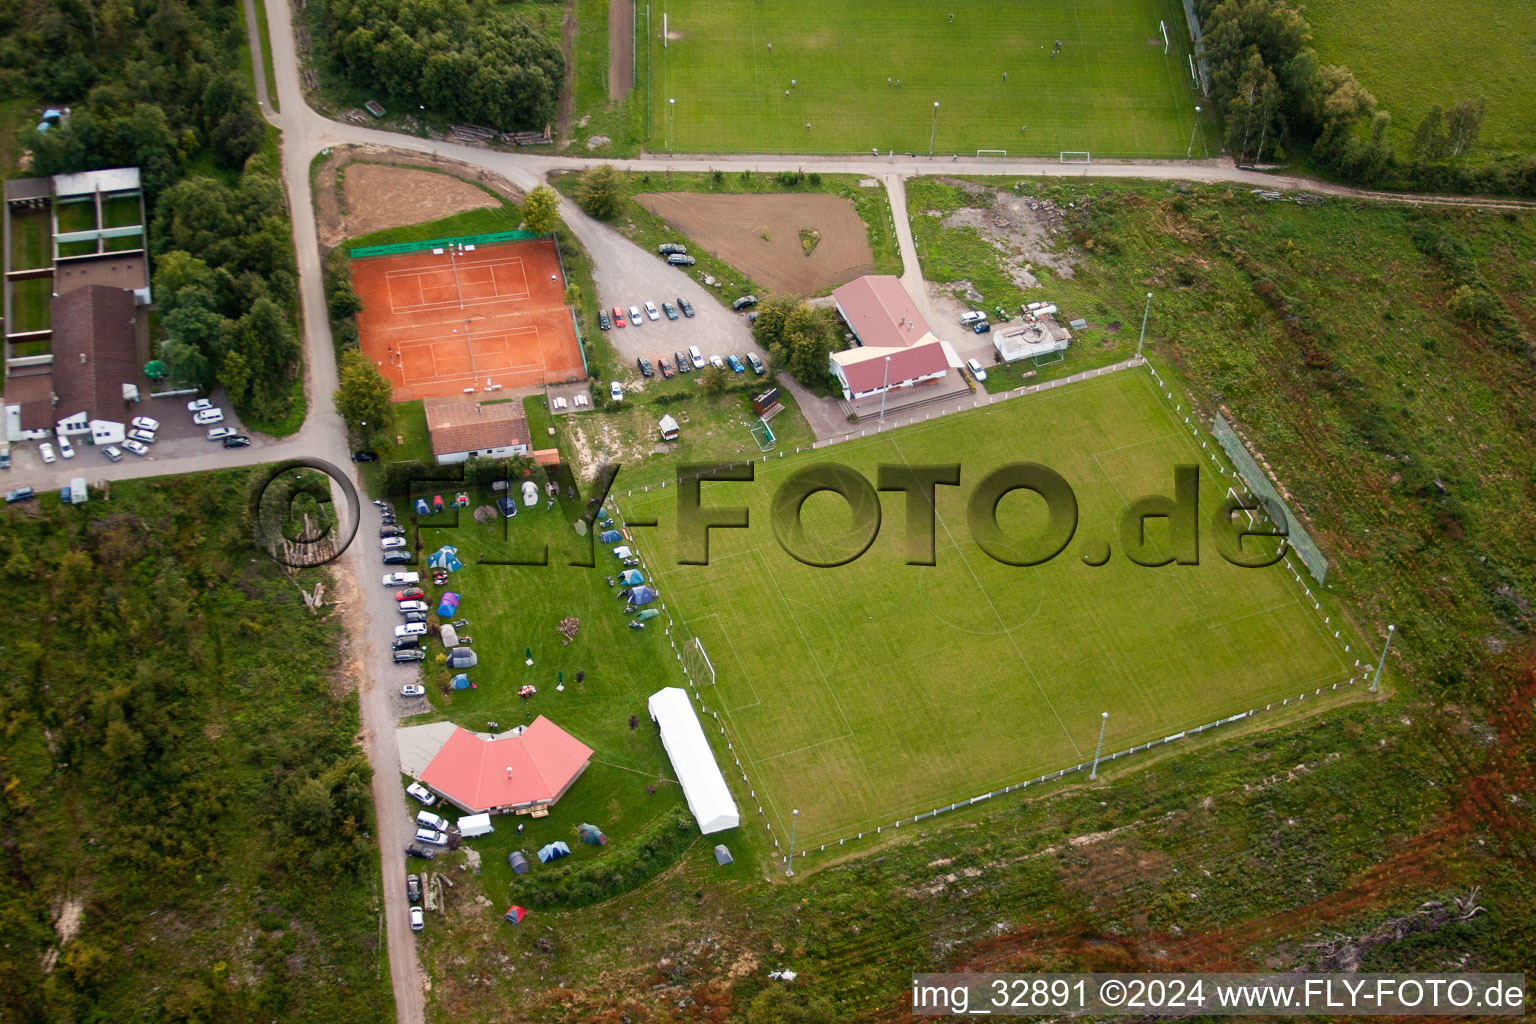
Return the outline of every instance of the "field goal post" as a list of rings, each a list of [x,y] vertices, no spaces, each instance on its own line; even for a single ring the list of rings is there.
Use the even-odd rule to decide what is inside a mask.
[[[694,637],[691,642],[684,644],[680,649],[685,672],[694,682],[696,686],[715,685],[716,677],[714,668],[699,637]]]
[[[751,433],[761,452],[767,452],[773,450],[776,446],[776,437],[767,422],[760,416],[750,429]]]
[[[1061,164],[1091,164],[1091,153],[1088,151],[1060,151],[1059,158]]]
[[[977,149],[976,154],[977,158],[988,158],[1007,159],[1007,152],[1005,149]]]

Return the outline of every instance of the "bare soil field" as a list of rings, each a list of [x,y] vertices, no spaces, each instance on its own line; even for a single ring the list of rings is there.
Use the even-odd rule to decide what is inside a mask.
[[[477,182],[510,201],[521,202],[525,194],[503,178],[488,171],[454,161],[373,146],[337,147],[315,172],[314,195],[319,241],[325,251],[346,239],[379,230],[437,220],[463,211],[497,206],[496,199],[471,182]],[[335,187],[338,170],[342,172],[342,188]]]
[[[635,8],[630,0],[610,0],[609,17],[609,39],[608,88],[610,101],[619,102],[626,98],[634,84],[635,72]]]
[[[873,271],[874,265],[865,225],[849,201],[827,194],[724,195],[675,192],[636,194],[636,201],[713,255],[745,273],[770,291],[793,295],[811,295]],[[800,232],[819,231],[819,240],[809,254],[805,252]]]

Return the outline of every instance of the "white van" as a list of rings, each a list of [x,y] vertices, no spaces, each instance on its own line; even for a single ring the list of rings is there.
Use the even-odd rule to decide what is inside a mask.
[[[987,319],[987,313],[980,311],[972,310],[962,315],[959,319],[961,326],[971,326]]]
[[[395,627],[394,634],[396,638],[411,636],[425,636],[428,630],[425,623],[408,623]]]
[[[695,345],[688,348],[687,353],[692,364],[695,369],[702,369],[705,365],[705,360],[699,348]]]
[[[969,371],[974,379],[979,383],[985,381],[987,376],[986,372],[978,360],[973,358],[966,361],[966,367]]]
[[[487,812],[473,815],[463,816],[458,819],[457,826],[460,835],[464,838],[475,838],[490,834],[494,831],[491,822],[491,817]]]

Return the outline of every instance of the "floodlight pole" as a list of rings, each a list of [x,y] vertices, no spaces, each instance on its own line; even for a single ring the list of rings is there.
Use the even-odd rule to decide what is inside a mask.
[[[1106,710],[1101,716],[1101,728],[1092,769],[1090,776],[1090,781],[1096,780],[1097,774],[1097,768],[1099,763],[1105,731],[1109,714]]]
[[[882,387],[881,409],[880,412],[879,423],[883,425],[887,388],[888,388],[889,366],[891,359],[890,355],[884,358],[884,373]]]
[[[1192,149],[1198,129],[1198,118],[1201,110],[1200,106],[1196,105],[1194,109],[1195,113],[1195,121],[1186,155],[1186,161],[1190,160],[1192,156]]]
[[[795,838],[795,828],[797,821],[798,813],[798,809],[792,809],[792,821],[790,841],[788,855],[788,868],[786,872],[786,876],[793,876],[793,862]]]
[[[1148,292],[1146,296],[1146,301],[1142,326],[1136,353],[1136,358],[1140,359],[1142,355],[1142,348],[1144,340],[1147,321],[1150,309],[1150,303],[1152,299],[1152,293]]]
[[[669,114],[668,137],[668,142],[669,158],[673,153],[673,129],[675,110],[675,98],[669,98]]]
[[[1395,631],[1395,625],[1389,625],[1388,630],[1388,637],[1381,656],[1376,667],[1370,687],[1370,692],[1376,693],[1383,664],[1390,648],[1390,644]]]
[[[939,101],[934,101],[933,117],[930,136],[930,160],[933,156],[935,138],[936,134],[936,120],[939,107]]]

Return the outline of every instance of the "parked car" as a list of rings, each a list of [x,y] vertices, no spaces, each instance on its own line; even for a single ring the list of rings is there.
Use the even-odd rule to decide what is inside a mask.
[[[744,365],[739,357],[734,354],[727,355],[727,361],[731,369],[736,373],[743,373],[745,369]]]
[[[702,369],[706,365],[700,349],[696,346],[690,346],[687,352],[690,361],[695,369]]]
[[[402,613],[402,617],[407,624],[421,624],[426,622],[428,616],[426,612],[415,610]]]
[[[219,441],[227,437],[234,436],[238,433],[233,428],[220,426],[210,428],[206,433],[208,441]]]
[[[642,322],[642,314],[638,306],[632,305],[629,308],[629,318],[632,325],[639,326]]]
[[[979,310],[972,310],[962,314],[959,318],[959,323],[963,326],[970,326],[987,319],[987,314]]]
[[[206,399],[197,399],[187,403],[187,411],[194,413],[207,410],[214,408],[211,401]]]
[[[418,827],[435,830],[446,833],[451,827],[448,821],[432,812],[425,810],[416,813],[416,820]]]
[[[758,376],[764,375],[766,371],[765,365],[755,352],[748,352],[745,357],[747,362]]]
[[[637,358],[637,365],[644,379],[654,376],[654,370],[648,359],[642,356]]]
[[[407,893],[409,902],[416,903],[420,901],[421,897],[421,888],[419,876],[413,873],[408,875],[407,880]]]
[[[611,330],[612,324],[607,313],[603,311],[599,311],[599,328],[603,331]]]
[[[987,375],[980,362],[976,358],[967,359],[966,367],[974,379],[979,383],[986,381]]]
[[[676,243],[664,243],[658,246],[658,254],[664,256],[686,254],[687,250],[684,245]]]
[[[6,492],[5,497],[6,504],[11,504],[26,500],[34,497],[35,491],[31,486],[24,486]]]
[[[397,602],[397,608],[401,613],[414,612],[421,612],[426,613],[429,609],[427,603],[421,600],[405,600]]]
[[[45,441],[39,444],[39,452],[43,462],[50,465],[56,461],[56,456],[55,451],[51,443]]]
[[[426,656],[426,652],[418,648],[414,649],[404,649],[392,652],[392,659],[395,664],[404,664],[423,661]]]
[[[662,304],[662,310],[668,319],[674,321],[678,319],[678,312],[674,304],[665,300]]]
[[[140,442],[132,439],[127,439],[122,442],[122,447],[127,450],[141,457],[148,455],[148,448]]]
[[[419,906],[412,906],[409,913],[410,925],[412,930],[418,932],[423,930],[424,926],[424,914],[423,909]]]
[[[424,697],[426,693],[425,687],[420,684],[405,684],[401,690],[401,696],[405,698],[415,698]]]
[[[399,587],[414,586],[420,582],[420,573],[400,571],[387,574],[382,577],[383,587]]]
[[[656,305],[653,301],[647,300],[644,304],[646,314],[649,320],[657,322],[660,318],[660,313]]]
[[[717,354],[712,354],[709,359],[710,363],[717,368],[724,369],[725,365],[721,356]]]
[[[623,400],[624,394],[622,386],[618,381],[612,381],[609,390],[611,400],[617,402]]]
[[[405,532],[404,528],[392,523],[379,527],[379,536],[384,537],[403,536]]]
[[[75,450],[67,435],[60,434],[58,437],[58,445],[59,453],[62,458],[67,460],[75,457]],[[152,435],[149,441],[153,441]]]
[[[436,796],[419,782],[411,782],[406,788],[406,792],[425,806],[433,806],[437,800]]]
[[[398,550],[383,553],[382,563],[386,565],[399,565],[410,564],[415,560],[409,552],[405,551]]]
[[[127,432],[127,437],[146,444],[151,444],[155,443],[156,437],[155,433],[147,430],[135,428],[131,429]]]
[[[988,333],[991,329],[990,323],[984,320],[977,323],[972,326],[973,333],[980,334]]]
[[[141,416],[134,418],[131,422],[131,426],[135,428],[152,432],[158,431],[160,425],[158,420],[148,417]]]
[[[745,295],[732,302],[731,309],[739,311],[748,308],[757,304],[758,300],[754,295]]]
[[[392,536],[380,538],[380,550],[392,550],[406,547],[407,541],[403,536]]]
[[[114,463],[121,461],[122,457],[122,452],[118,447],[109,445],[103,448],[102,452],[104,456]]]
[[[668,379],[674,377],[674,371],[669,363],[664,359],[658,359],[658,370],[664,379]]]
[[[214,408],[202,410],[194,414],[193,420],[196,425],[205,426],[223,422],[224,415],[221,409]]]
[[[435,855],[434,851],[429,847],[414,843],[406,846],[405,851],[408,856],[431,860]]]
[[[692,368],[690,361],[684,353],[677,350],[674,354],[674,362],[677,372],[685,374],[691,372]]]
[[[391,647],[394,651],[418,648],[421,644],[421,637],[410,636],[394,638],[391,642]]]
[[[250,438],[244,435],[234,434],[236,435],[227,436],[222,439],[222,444],[225,449],[241,448],[250,446],[251,442]]]
[[[0,470],[9,470],[11,467],[11,454],[8,444],[0,443]]]
[[[618,328],[622,328],[626,326],[625,318],[625,314],[621,307],[616,306],[611,309],[614,326]]]
[[[422,843],[439,846],[446,846],[448,842],[448,837],[446,833],[430,828],[418,828],[415,833],[415,841]]]
[[[684,297],[679,297],[677,301],[679,308],[685,317],[691,318],[695,315],[695,311],[691,304]]]
[[[378,461],[378,457],[375,452],[368,450],[356,450],[351,453],[351,458],[354,463],[369,463]]]
[[[667,257],[666,263],[675,266],[693,266],[697,263],[693,256],[681,254],[674,254]]]
[[[394,636],[398,637],[411,636],[424,636],[427,632],[427,628],[424,622],[418,623],[413,623],[409,622],[402,625],[395,627]]]

